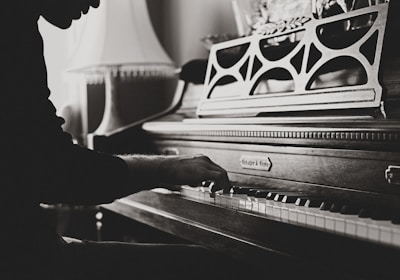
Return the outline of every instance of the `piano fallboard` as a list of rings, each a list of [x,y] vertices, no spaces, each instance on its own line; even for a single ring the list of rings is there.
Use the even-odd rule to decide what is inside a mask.
[[[303,190],[316,193],[322,192],[333,196],[337,195],[362,198],[366,199],[371,198],[370,203],[376,203],[386,205],[390,204],[400,206],[399,196],[400,192],[400,186],[390,184],[385,177],[385,173],[389,166],[400,165],[400,153],[394,152],[338,149],[247,144],[233,143],[222,143],[199,141],[155,140],[156,153],[163,154],[169,154],[174,153],[182,155],[199,154],[205,154],[227,170],[232,181],[237,184],[260,185],[268,184],[278,188],[298,191]]]

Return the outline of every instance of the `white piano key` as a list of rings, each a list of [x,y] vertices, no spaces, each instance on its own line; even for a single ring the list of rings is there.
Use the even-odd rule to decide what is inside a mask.
[[[315,217],[316,211],[315,209],[301,206],[296,206],[298,211],[298,221],[301,223],[303,223],[311,227],[314,227],[315,225]]]
[[[324,215],[320,214],[316,214],[315,217],[315,226],[322,229],[325,229],[325,219]]]
[[[197,191],[197,196],[194,197],[197,199],[203,201],[205,200],[204,194],[205,193],[201,191]]]
[[[392,235],[391,224],[390,222],[386,222],[383,224],[379,225],[379,233],[380,231],[379,238],[380,242],[387,244],[391,244],[392,240]]]
[[[297,225],[297,219],[298,213],[296,208],[290,208],[289,211],[289,222],[292,223],[296,223]]]
[[[321,211],[319,209],[313,208],[304,207],[300,207],[298,208],[302,210],[301,211],[305,213],[306,217],[306,225],[311,227],[315,227],[316,225],[316,216],[318,213],[319,215]]]
[[[392,236],[392,232],[391,227],[392,229],[393,225],[390,221],[374,221],[375,225],[378,227],[379,237],[378,241],[381,243],[386,244],[391,244]]]
[[[301,224],[306,224],[306,213],[302,212],[304,211],[297,210],[297,222]]]
[[[335,232],[342,234],[346,233],[345,232],[345,222],[344,218],[343,218],[338,215],[335,217],[334,218],[334,223],[335,221],[334,228]]]
[[[400,246],[400,229],[396,228],[392,228],[392,245],[396,246]]]
[[[258,208],[259,210],[259,201],[258,203],[257,199],[253,199],[252,202],[252,211],[257,213],[259,212]]]
[[[223,206],[227,207],[228,205],[228,197],[224,195],[220,195],[221,199],[221,202]]]
[[[199,196],[199,192],[192,189],[188,187],[184,186],[183,186],[181,190],[181,195],[191,198],[197,198],[198,200]]]
[[[215,196],[215,204],[219,206],[224,206],[223,201],[223,197],[221,195],[217,194]]]
[[[212,195],[208,192],[204,192],[203,195],[203,201],[208,202],[206,203],[217,204],[216,200],[216,196]]]
[[[379,233],[379,229],[378,225],[375,224],[374,221],[370,221],[372,222],[368,223],[367,231],[367,235],[368,239],[369,239],[373,241],[378,241],[380,240]]]
[[[265,215],[266,213],[266,206],[265,202],[259,202],[259,206],[258,211],[260,214]]]
[[[248,198],[245,203],[245,210],[250,211],[252,211],[252,201]]]
[[[330,231],[334,231],[335,227],[335,224],[334,217],[330,215],[327,215],[329,214],[328,212],[326,216],[325,219],[325,229]]]
[[[220,194],[221,198],[221,202],[225,208],[231,208],[231,200],[232,200],[230,196],[231,195],[224,194]]]
[[[355,219],[351,219],[349,218],[345,220],[345,234],[352,236],[356,236],[357,228],[357,224]]]
[[[206,189],[202,187],[201,186],[198,190],[198,193],[199,199],[204,200],[208,199],[207,198],[208,195],[209,197],[209,194],[208,189],[206,193]]]
[[[289,209],[287,208],[282,208],[281,211],[281,219],[284,221],[288,221],[289,219]]]
[[[200,190],[202,189],[196,189],[198,190],[194,190],[194,192],[197,192],[197,198],[201,200],[204,200],[204,191]]]
[[[234,196],[233,197],[232,195],[230,200],[232,209],[238,210],[239,209],[240,199]]]
[[[281,207],[277,205],[274,205],[273,208],[272,215],[275,217],[280,219],[281,217]]]
[[[271,216],[272,218],[273,214],[273,205],[271,205],[270,201],[267,201],[266,208],[266,214],[267,216]]]
[[[239,210],[245,210],[246,208],[247,199],[241,198],[239,200]]]
[[[356,222],[357,226],[356,235],[357,237],[365,239],[368,236],[367,223],[363,221],[360,218],[360,220]]]
[[[310,215],[309,213],[306,217],[306,224],[309,226],[315,226],[316,222],[316,218],[315,215],[310,213]]]

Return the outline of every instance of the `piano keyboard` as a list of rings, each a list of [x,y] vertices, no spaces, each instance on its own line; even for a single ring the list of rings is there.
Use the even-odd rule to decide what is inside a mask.
[[[181,190],[181,195],[186,198],[240,211],[248,212],[283,222],[312,228],[324,231],[360,239],[367,240],[390,246],[400,247],[400,229],[399,218],[394,216],[393,212],[380,209],[372,209],[344,201],[333,201],[325,198],[307,195],[302,193],[288,192],[274,190],[254,189],[247,187],[234,187],[231,194],[216,193],[211,196],[207,188],[203,187],[193,187],[183,186]]]

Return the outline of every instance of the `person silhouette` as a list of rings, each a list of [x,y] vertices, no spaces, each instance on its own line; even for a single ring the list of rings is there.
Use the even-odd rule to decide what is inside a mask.
[[[139,279],[154,279],[161,276],[167,279],[184,279],[200,263],[210,267],[214,266],[220,261],[205,248],[194,245],[137,244],[84,241],[76,243],[68,243],[57,233],[46,219],[40,204],[63,203],[85,205],[93,205],[112,202],[116,199],[165,183],[171,185],[187,184],[195,185],[205,181],[215,181],[213,192],[219,190],[229,191],[230,185],[227,172],[204,155],[180,156],[113,155],[90,150],[73,143],[71,135],[62,130],[64,120],[56,114],[56,110],[49,98],[46,67],[43,55],[43,43],[37,22],[41,16],[53,25],[63,29],[68,28],[74,19],[78,19],[90,9],[100,6],[99,0],[6,0],[2,5],[2,35],[1,51],[3,67],[6,71],[3,77],[0,98],[0,119],[2,127],[0,167],[1,172],[0,197],[2,229],[0,235],[2,240],[0,274],[1,279],[118,279],[133,275]],[[218,275],[217,268],[214,275]]]

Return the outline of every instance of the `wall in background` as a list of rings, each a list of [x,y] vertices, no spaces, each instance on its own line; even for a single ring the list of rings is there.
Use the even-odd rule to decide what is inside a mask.
[[[208,54],[200,39],[210,34],[237,33],[230,0],[148,0],[150,15],[156,32],[163,46],[177,67],[192,59],[199,58],[207,58]],[[59,115],[63,116],[67,122],[64,128],[74,134],[81,134],[82,128],[81,111],[86,105],[82,98],[82,88],[77,83],[78,79],[65,71],[70,57],[78,38],[79,28],[84,24],[85,16],[74,24],[69,30],[61,30],[40,19],[39,26],[44,39],[45,55],[48,71],[48,84],[51,91],[50,98],[56,106]]]
[[[78,81],[82,80],[77,76],[67,71],[68,63],[78,39],[78,30],[84,23],[84,17],[79,21],[74,21],[73,25],[67,30],[60,29],[52,25],[42,18],[39,19],[39,29],[42,35],[44,43],[44,55],[46,63],[48,75],[48,86],[51,92],[50,99],[54,104],[57,110],[59,115],[63,116],[66,121],[64,129],[76,135],[80,134],[82,130],[81,113],[82,101],[81,90],[82,88]]]
[[[44,41],[44,51],[48,74],[48,85],[52,93],[51,98],[56,107],[60,107],[64,104],[67,93],[66,89],[67,85],[64,76],[65,65],[66,65],[69,52],[68,47],[68,40],[67,31],[58,28],[50,24],[42,18],[39,19],[39,28]]]
[[[192,59],[197,58],[207,58],[207,51],[201,42],[201,38],[211,34],[235,33],[237,32],[231,4],[231,0],[162,0],[147,0],[151,17],[157,34],[161,42],[173,61],[179,66]]]

